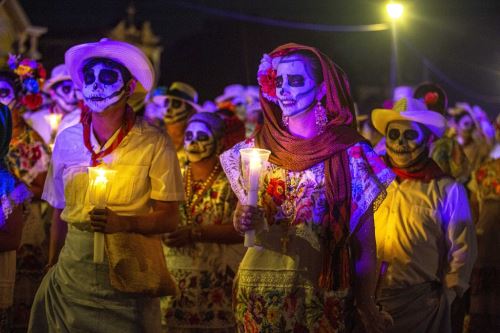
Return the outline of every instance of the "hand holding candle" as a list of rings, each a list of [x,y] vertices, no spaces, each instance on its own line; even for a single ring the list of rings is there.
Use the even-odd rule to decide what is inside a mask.
[[[258,195],[259,191],[261,174],[264,164],[268,160],[270,153],[268,150],[256,148],[248,148],[240,150],[243,168],[243,176],[246,180],[247,188],[247,205],[257,207],[258,205]],[[244,245],[247,247],[253,247],[255,244],[255,230],[245,232],[245,238]]]
[[[110,187],[110,179],[114,175],[114,171],[100,167],[89,167],[89,195],[90,201],[96,208],[103,209],[106,207],[107,197]],[[94,232],[94,263],[102,263],[104,259],[104,234],[100,232]]]

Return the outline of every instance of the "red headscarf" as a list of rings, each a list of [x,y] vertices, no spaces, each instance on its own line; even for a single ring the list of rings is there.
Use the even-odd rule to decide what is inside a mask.
[[[270,162],[288,170],[297,171],[308,169],[321,162],[325,162],[325,179],[326,195],[330,210],[329,214],[324,222],[324,226],[328,228],[326,248],[329,253],[324,254],[323,271],[319,280],[320,287],[331,289],[344,288],[350,285],[350,270],[349,251],[346,241],[349,230],[349,224],[351,204],[351,177],[347,149],[359,142],[365,140],[356,130],[353,103],[346,74],[325,55],[315,48],[297,44],[291,43],[279,47],[270,53],[270,57],[276,57],[286,55],[301,50],[306,50],[316,57],[321,64],[324,82],[327,89],[326,97],[323,103],[327,111],[327,115],[329,120],[324,131],[320,134],[312,138],[306,139],[296,137],[289,133],[281,123],[281,108],[276,104],[268,101],[263,97],[261,92],[260,101],[264,111],[264,124],[255,137],[256,146],[271,150]]]

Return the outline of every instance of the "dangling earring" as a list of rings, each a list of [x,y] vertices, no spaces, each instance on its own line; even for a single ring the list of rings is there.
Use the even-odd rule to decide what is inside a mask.
[[[289,117],[287,116],[282,115],[282,123],[285,128],[288,128],[289,124]]]
[[[315,114],[315,122],[318,129],[319,133],[322,133],[324,130],[328,121],[326,113],[326,110],[323,106],[319,100],[318,99],[317,103],[314,108]]]

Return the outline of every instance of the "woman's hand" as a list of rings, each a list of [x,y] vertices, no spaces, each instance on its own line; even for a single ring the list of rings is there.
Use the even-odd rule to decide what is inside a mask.
[[[358,312],[365,329],[366,333],[382,333],[386,331],[386,329],[390,327],[394,324],[393,319],[389,313],[385,311],[378,310],[376,306],[372,305],[373,306],[362,307],[358,307]]]
[[[91,220],[91,226],[93,231],[96,232],[108,233],[127,232],[128,230],[127,225],[125,219],[120,219],[120,216],[108,208],[101,209],[95,208],[89,213]]]
[[[255,230],[258,232],[265,228],[264,216],[262,208],[257,207],[249,206],[238,203],[233,217],[233,225],[236,231],[242,234],[250,230]]]

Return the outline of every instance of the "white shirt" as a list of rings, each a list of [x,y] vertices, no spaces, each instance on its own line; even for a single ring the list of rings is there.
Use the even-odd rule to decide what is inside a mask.
[[[145,122],[142,118],[137,118],[136,123],[118,147],[109,155],[103,158],[104,165],[117,172],[112,182],[106,206],[121,215],[138,215],[152,212],[151,200],[166,201],[184,201],[184,192],[182,178],[175,150],[170,139],[161,132]],[[80,123],[63,131],[59,135],[54,148],[51,165],[49,169],[42,198],[54,207],[63,210],[60,218],[69,223],[90,222],[88,212],[93,208],[90,203],[88,187],[89,181],[87,168],[90,166],[91,154],[84,145],[83,138],[83,127]],[[106,148],[113,142],[119,131],[114,134],[102,148],[91,131],[91,143],[96,152]]]
[[[432,281],[442,282],[447,288],[458,287],[459,295],[467,289],[471,272],[477,253],[476,238],[466,191],[462,185],[449,178],[443,178],[439,180],[433,180],[428,183],[406,179],[402,183],[394,182],[387,188],[387,196],[375,214],[375,227],[377,246],[377,255],[380,261],[389,263],[383,286],[390,288],[404,287]]]

